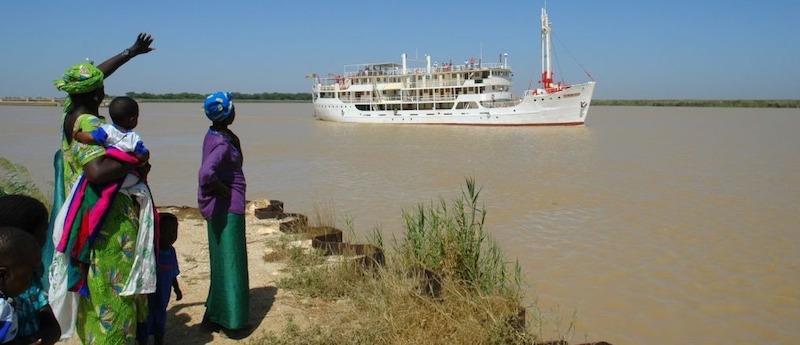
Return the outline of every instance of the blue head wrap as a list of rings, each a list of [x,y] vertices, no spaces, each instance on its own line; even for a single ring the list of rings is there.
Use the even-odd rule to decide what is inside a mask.
[[[223,120],[231,114],[234,105],[231,94],[230,92],[226,92],[218,91],[206,97],[204,104],[204,110],[206,115],[210,120],[215,122]]]

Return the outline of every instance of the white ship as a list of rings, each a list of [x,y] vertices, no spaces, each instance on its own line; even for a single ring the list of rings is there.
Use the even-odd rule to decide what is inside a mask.
[[[593,80],[580,84],[568,85],[561,82],[554,82],[551,61],[552,48],[550,23],[545,9],[541,11],[542,77],[538,88],[526,90],[521,98],[514,96],[511,92],[513,74],[506,54],[502,54],[497,63],[488,63],[471,58],[461,63],[431,64],[431,56],[426,56],[422,67],[410,67],[406,54],[402,54],[400,63],[374,63],[346,65],[342,75],[329,74],[325,77],[314,74],[306,76],[315,80],[312,90],[314,116],[320,120],[362,123],[477,125],[496,126],[581,125],[585,123],[595,85]]]

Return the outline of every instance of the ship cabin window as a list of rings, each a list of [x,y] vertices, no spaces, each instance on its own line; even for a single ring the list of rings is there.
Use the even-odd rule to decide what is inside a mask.
[[[477,103],[473,102],[460,102],[456,104],[456,109],[477,109],[478,107]]]
[[[448,102],[444,102],[446,103],[436,103],[436,109],[452,109],[454,105],[455,104]]]

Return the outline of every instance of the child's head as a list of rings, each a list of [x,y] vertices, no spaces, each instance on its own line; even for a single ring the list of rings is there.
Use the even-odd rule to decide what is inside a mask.
[[[27,195],[16,194],[0,196],[0,226],[8,226],[18,228],[34,236],[40,246],[43,246],[46,240],[46,235],[49,219],[48,211],[43,203],[37,199]]]
[[[117,97],[112,100],[109,105],[109,114],[114,124],[122,128],[130,130],[134,128],[138,125],[139,109],[138,103],[133,98],[123,96],[121,97]]]
[[[159,244],[161,248],[166,248],[173,245],[177,239],[178,222],[177,218],[174,214],[168,213],[160,213],[159,216],[160,243]]]
[[[36,242],[35,238],[30,234],[16,227],[4,226],[0,228],[0,290],[7,297],[15,297],[28,289],[32,280],[35,271],[41,264],[41,248]]]

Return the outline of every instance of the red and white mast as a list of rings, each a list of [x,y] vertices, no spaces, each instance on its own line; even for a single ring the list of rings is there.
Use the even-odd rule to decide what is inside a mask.
[[[547,90],[553,88],[553,76],[551,62],[551,52],[552,48],[551,41],[551,31],[550,22],[545,8],[542,8],[541,13],[541,52],[542,56],[541,60],[542,64],[542,80],[541,78],[542,87]]]

